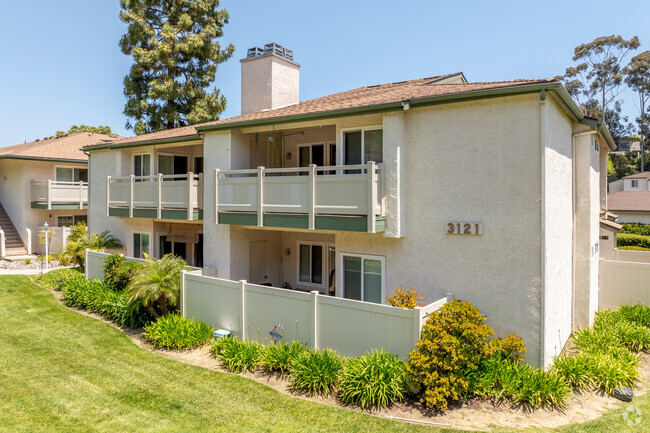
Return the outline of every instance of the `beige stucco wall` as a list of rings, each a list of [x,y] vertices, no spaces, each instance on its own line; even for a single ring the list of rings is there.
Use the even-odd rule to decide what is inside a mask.
[[[274,56],[266,56],[241,62],[241,115],[281,107],[299,102],[299,65]]]
[[[0,201],[11,219],[25,245],[27,241],[27,227],[32,231],[32,251],[37,252],[39,246],[38,242],[37,227],[42,225],[46,222],[51,226],[57,226],[58,222],[57,216],[80,215],[88,214],[86,209],[57,210],[31,209],[31,180],[40,181],[55,180],[55,167],[70,167],[83,168],[86,163],[72,163],[24,160],[2,159],[0,163]]]

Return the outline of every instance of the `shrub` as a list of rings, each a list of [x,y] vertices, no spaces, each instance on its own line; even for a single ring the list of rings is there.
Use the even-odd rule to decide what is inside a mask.
[[[31,260],[30,258],[26,258],[24,259],[23,260],[24,264],[28,265],[31,264]]]
[[[487,349],[485,340],[494,334],[492,328],[484,324],[485,317],[480,314],[478,309],[467,302],[454,300],[445,304],[437,311],[431,314],[422,329],[421,336],[414,351],[410,353],[410,359],[406,366],[407,373],[423,388],[419,400],[428,407],[443,410],[447,408],[449,400],[457,400],[468,389],[469,383],[465,373],[477,369],[481,361],[486,357]]]
[[[264,348],[258,343],[251,341],[241,341],[233,337],[220,338],[212,347],[212,352],[219,357],[224,367],[231,372],[242,373],[246,371],[254,371],[260,363],[260,359]]]
[[[42,276],[34,277],[34,281],[46,288],[59,291],[69,282],[75,280],[85,280],[85,278],[78,268],[66,268],[64,269],[56,269],[48,272]]]
[[[408,309],[413,309],[418,306],[422,306],[424,305],[418,301],[424,299],[420,296],[419,296],[415,288],[411,287],[405,291],[402,285],[401,287],[397,288],[392,296],[386,296],[386,303],[392,306],[397,307]]]
[[[292,341],[289,343],[284,343],[272,345],[266,347],[263,355],[262,364],[267,367],[270,371],[277,372],[283,375],[288,373],[290,364],[298,355],[306,350],[306,347],[298,341]]]
[[[573,387],[579,389],[588,388],[594,385],[595,379],[593,372],[595,369],[595,361],[594,357],[584,352],[580,352],[572,356],[568,355],[563,355],[555,358],[553,362],[552,369],[556,374],[562,378]]]
[[[178,350],[190,349],[207,343],[213,336],[214,331],[212,327],[203,322],[185,318],[176,314],[169,314],[160,318],[156,321],[145,326],[143,336],[156,347],[163,347],[167,349],[180,349]]]
[[[645,236],[633,234],[623,233],[618,233],[617,236],[617,246],[633,246],[645,248],[650,248],[650,236]]]
[[[623,233],[639,235],[646,236],[650,236],[650,225],[637,223],[627,223],[623,225],[621,232]]]
[[[405,392],[405,373],[404,362],[393,355],[382,351],[374,351],[361,357],[348,359],[344,364],[341,372],[340,389],[339,396],[342,402],[359,406],[364,410],[374,406],[379,408],[390,406],[396,402],[403,400]]]
[[[508,400],[519,403],[525,403],[537,407],[543,406],[554,407],[563,407],[571,391],[567,383],[562,376],[554,372],[546,372],[541,369],[536,369],[511,359],[504,359],[501,354],[497,353],[481,363],[478,369],[470,374],[471,381],[470,393],[478,396],[501,400]]]
[[[617,338],[622,345],[628,349],[635,352],[650,350],[650,328],[627,321],[621,321],[611,326],[611,331]]]
[[[626,320],[630,322],[638,324],[643,326],[650,327],[650,306],[639,303],[632,306],[621,306],[618,310],[621,316]]]
[[[142,268],[142,265],[137,262],[125,260],[127,259],[120,254],[112,254],[104,259],[104,281],[116,290],[123,290],[126,288],[137,271]]]
[[[67,239],[67,242],[59,256],[65,261],[70,262],[75,262],[83,271],[85,264],[85,248],[97,251],[105,251],[106,249],[123,248],[121,242],[107,231],[97,234],[88,234],[85,222],[79,222],[71,227],[71,232]]]
[[[290,365],[290,385],[296,391],[306,392],[310,395],[329,395],[337,385],[340,371],[342,367],[342,361],[334,350],[330,349],[324,349],[322,350],[313,350],[301,352]]]
[[[526,346],[524,341],[514,333],[508,335],[504,340],[498,337],[494,337],[486,346],[486,355],[491,356],[498,353],[505,359],[513,360],[518,362],[523,361],[523,355],[526,351]]]
[[[127,288],[129,296],[129,303],[136,302],[140,302],[148,311],[150,315],[157,318],[161,315],[166,315],[168,311],[174,311],[177,307],[180,291],[180,273],[186,266],[186,262],[181,258],[168,253],[159,260],[153,258],[149,258],[141,266],[131,280]]]

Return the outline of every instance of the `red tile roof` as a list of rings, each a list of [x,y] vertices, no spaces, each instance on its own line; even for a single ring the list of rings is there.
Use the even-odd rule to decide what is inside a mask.
[[[122,137],[109,135],[83,132],[83,133],[72,134],[61,137],[39,140],[32,142],[4,147],[0,147],[0,158],[50,159],[55,160],[72,160],[87,161],[87,155],[80,150],[83,146],[98,145],[105,145],[116,141]]]
[[[420,98],[459,94],[483,90],[517,87],[525,85],[552,83],[558,80],[550,79],[527,80],[523,79],[508,81],[468,83],[455,81],[449,82],[444,79],[458,74],[443,75],[385,84],[366,86],[351,90],[330,95],[271,110],[262,111],[201,124],[177,128],[123,139],[115,142],[115,145],[135,143],[177,138],[187,138],[197,135],[196,127],[236,124],[242,122],[270,119],[279,119],[299,115],[326,113],[332,111],[385,104]]]
[[[607,195],[607,204],[608,210],[617,211],[640,212],[650,212],[650,191],[621,191],[613,193]]]

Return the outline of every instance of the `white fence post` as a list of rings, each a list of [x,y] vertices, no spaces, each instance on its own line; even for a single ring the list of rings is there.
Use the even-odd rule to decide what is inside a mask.
[[[186,288],[185,287],[186,285],[185,280],[187,272],[186,270],[181,270],[180,281],[181,288],[180,305],[181,314],[184,318],[186,316],[185,309],[185,292]]]
[[[47,184],[47,209],[50,210],[51,210],[51,181],[52,183],[51,179],[48,179]]]
[[[318,301],[319,291],[311,291],[311,309],[310,313],[311,325],[311,333],[313,345],[313,349],[319,349],[318,332],[318,328],[319,324],[318,319]]]
[[[308,230],[315,230],[315,201],[316,199],[315,194],[316,168],[316,164],[309,164],[308,197],[309,214],[308,219]]]
[[[132,173],[132,175],[130,175],[130,190],[129,211],[129,217],[133,219],[134,205],[134,191],[135,177]]]
[[[599,281],[598,304],[598,308],[600,312],[604,309],[605,289],[606,291],[605,282],[605,259],[599,257],[599,275],[598,277]]]
[[[5,257],[6,253],[6,240],[4,231],[0,228],[0,257]]]
[[[84,251],[84,275],[87,280],[89,276],[89,266],[88,255],[89,249],[86,248]],[[46,231],[46,235],[47,237],[47,233]]]
[[[377,200],[377,189],[375,186],[377,178],[376,171],[376,165],[374,161],[369,161],[367,164],[367,229],[368,233],[376,233],[375,204]]]
[[[265,170],[263,166],[259,166],[257,169],[258,181],[258,187],[257,194],[258,206],[257,213],[258,211],[257,217],[258,215],[257,222],[257,226],[262,227],[264,226],[264,206],[263,202],[264,198],[263,190],[264,186],[264,170]]]
[[[243,342],[247,338],[246,329],[246,304],[245,300],[246,294],[246,286],[247,280],[239,280],[241,295],[241,318],[242,322],[241,333],[241,338]]]
[[[218,169],[214,169],[214,190],[215,188],[214,195],[214,202],[215,220],[215,224],[219,224],[219,174],[220,170]]]
[[[192,221],[193,219],[193,211],[194,213],[192,196],[193,184],[193,172],[188,172],[187,175],[188,188],[187,193],[188,193],[187,200],[187,207],[187,220]]]
[[[111,176],[107,176],[106,183],[106,216],[110,216],[110,184]]]
[[[421,331],[423,324],[423,315],[421,307],[416,307],[412,310],[413,312],[413,323],[414,327],[413,332],[413,347],[415,347],[420,337]]]
[[[26,228],[27,237],[26,235],[27,242],[25,243],[27,243],[26,248],[27,246],[27,252],[30,256],[32,253],[32,233],[30,228]]]

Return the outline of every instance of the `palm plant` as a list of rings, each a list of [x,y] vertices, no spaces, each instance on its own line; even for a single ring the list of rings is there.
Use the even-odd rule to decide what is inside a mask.
[[[70,262],[76,262],[83,272],[85,265],[84,263],[85,249],[88,249],[102,252],[108,249],[123,248],[122,243],[114,236],[107,231],[97,234],[88,234],[86,225],[83,221],[71,227],[71,232],[67,239],[67,242],[62,251],[59,257]]]
[[[180,291],[180,273],[186,266],[186,262],[181,258],[171,254],[167,254],[158,260],[151,258],[147,258],[141,269],[133,277],[127,288],[129,296],[128,303],[141,302],[147,309],[152,316],[156,318],[160,317],[154,307],[157,304],[163,317],[168,313],[168,308],[174,310],[178,303]]]

